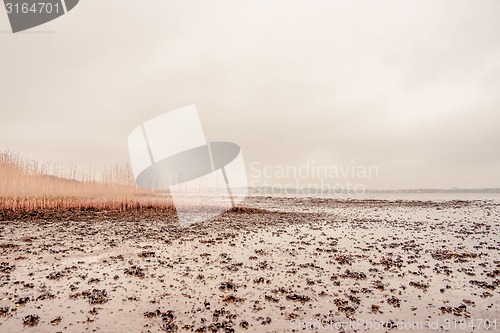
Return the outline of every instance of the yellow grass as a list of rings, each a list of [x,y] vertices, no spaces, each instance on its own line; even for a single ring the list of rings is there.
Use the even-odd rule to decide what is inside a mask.
[[[136,188],[130,169],[128,165],[114,167],[104,171],[101,179],[93,179],[88,176],[77,179],[78,170],[74,167],[57,170],[48,163],[42,163],[24,158],[18,154],[10,151],[0,152],[0,209],[24,210],[51,209],[87,209],[91,208],[120,210],[145,207],[163,207],[171,205],[165,195],[157,194],[150,191]]]

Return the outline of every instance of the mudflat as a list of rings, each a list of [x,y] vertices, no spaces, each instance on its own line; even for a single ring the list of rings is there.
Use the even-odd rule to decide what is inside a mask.
[[[493,201],[413,201],[349,200],[305,198],[250,197],[242,205],[211,220],[186,228],[179,228],[169,209],[75,210],[2,211],[0,217],[0,332],[206,332],[377,331],[435,331],[468,332],[498,331],[500,307],[500,205]]]

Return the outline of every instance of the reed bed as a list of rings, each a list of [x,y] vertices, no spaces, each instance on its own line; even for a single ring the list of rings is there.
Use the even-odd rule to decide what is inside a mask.
[[[157,208],[161,210],[171,206],[171,202],[165,193],[156,193],[143,189],[138,189],[135,185],[129,165],[119,165],[107,168],[99,179],[80,172],[77,167],[73,166],[56,168],[54,164],[49,162],[43,163],[25,158],[18,153],[10,151],[2,151],[0,155],[0,209],[7,210],[21,210],[28,211],[44,209],[72,209],[123,210],[147,208]]]

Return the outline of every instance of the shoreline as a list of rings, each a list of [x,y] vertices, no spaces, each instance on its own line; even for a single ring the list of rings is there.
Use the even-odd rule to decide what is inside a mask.
[[[0,245],[0,330],[38,332],[97,330],[107,332],[200,332],[227,331],[287,332],[301,329],[308,323],[386,323],[379,330],[389,332],[388,323],[439,321],[441,326],[454,320],[497,319],[500,313],[498,305],[500,208],[497,203],[482,201],[401,201],[250,197],[240,206],[212,220],[182,229],[172,221],[164,221],[165,213],[153,210],[104,211],[92,210],[23,217],[9,221],[2,217]],[[370,331],[369,327],[361,325],[357,331]],[[340,329],[335,331],[354,331],[353,327]]]

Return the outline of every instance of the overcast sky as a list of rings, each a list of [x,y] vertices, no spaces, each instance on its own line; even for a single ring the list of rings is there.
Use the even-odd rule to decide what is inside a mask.
[[[36,159],[92,164],[128,161],[127,138],[130,131],[146,120],[167,111],[190,104],[196,104],[208,139],[236,142],[242,147],[250,178],[257,178],[256,168],[312,164],[340,168],[354,166],[377,166],[379,176],[360,180],[368,188],[399,188],[500,187],[500,1],[249,1],[83,0],[71,12],[51,22],[22,33],[11,34],[6,11],[0,8],[0,149],[10,148]],[[293,182],[293,175],[289,175],[275,182]],[[318,182],[312,177],[304,182]]]

